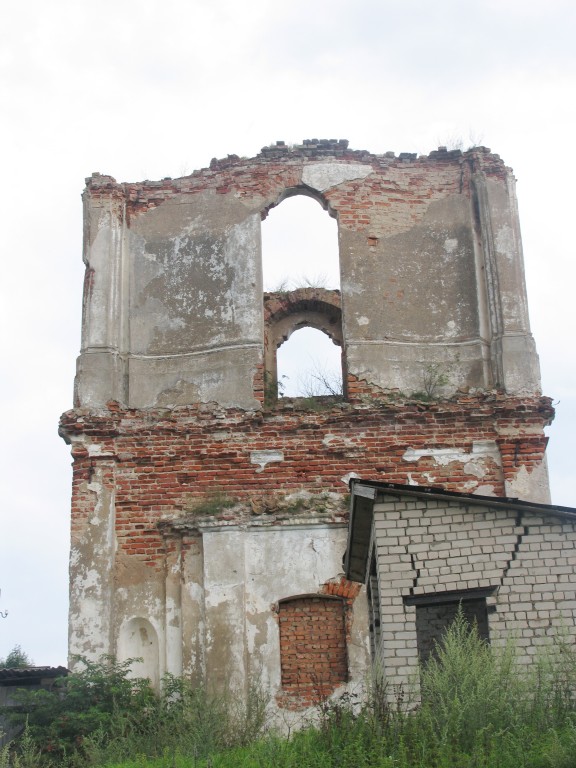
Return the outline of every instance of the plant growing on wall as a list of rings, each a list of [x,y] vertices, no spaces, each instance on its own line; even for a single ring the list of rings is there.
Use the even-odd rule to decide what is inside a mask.
[[[185,507],[185,511],[189,514],[200,517],[217,515],[217,514],[236,505],[237,501],[227,496],[220,489],[207,494],[202,498],[191,498]]]
[[[343,385],[342,376],[315,361],[310,370],[305,373],[301,385],[304,397],[313,397],[328,396],[341,398],[343,395]]]
[[[451,363],[431,363],[425,366],[422,375],[422,390],[413,393],[413,398],[424,400],[434,400],[439,398],[441,393],[441,389],[450,383],[450,374],[454,366],[458,361],[458,357]]]
[[[431,399],[435,398],[442,387],[447,385],[449,381],[449,377],[447,371],[438,363],[426,365],[423,376],[423,385],[426,396]]]

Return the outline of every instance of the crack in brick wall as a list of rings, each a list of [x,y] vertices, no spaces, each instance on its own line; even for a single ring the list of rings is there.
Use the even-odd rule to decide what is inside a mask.
[[[576,587],[574,580],[576,529],[574,522],[542,517],[532,513],[493,508],[486,504],[418,499],[410,497],[386,496],[384,491],[374,508],[374,534],[378,565],[382,622],[382,652],[389,682],[403,684],[417,669],[416,605],[412,602],[405,603],[406,598],[422,597],[422,601],[432,596],[440,604],[444,593],[448,604],[456,593],[469,593],[472,597],[475,590],[494,590],[488,599],[490,609],[490,633],[520,632],[519,647],[528,649],[522,660],[528,663],[537,646],[562,628],[566,620],[572,628],[576,617]]]
[[[517,538],[513,549],[511,553],[511,556],[503,571],[501,579],[501,583],[503,585],[513,562],[517,559],[522,543],[524,536],[528,535],[529,531],[528,527],[523,524],[523,517],[522,512],[518,512],[516,519],[516,524]]]

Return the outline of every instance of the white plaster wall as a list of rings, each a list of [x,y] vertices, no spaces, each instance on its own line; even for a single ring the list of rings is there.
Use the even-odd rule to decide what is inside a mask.
[[[347,529],[343,526],[313,524],[276,527],[216,528],[203,530],[204,583],[205,613],[206,681],[230,686],[242,696],[252,684],[257,684],[273,696],[280,691],[280,668],[279,635],[276,610],[278,601],[290,596],[320,592],[323,584],[342,575],[342,559],[346,545]],[[354,602],[354,618],[348,650],[349,654],[350,687],[362,685],[370,666],[368,639],[366,632],[367,620],[366,598],[362,592]],[[184,591],[191,587],[184,584]]]
[[[76,656],[84,656],[91,660],[98,660],[100,656],[111,652],[113,588],[113,576],[115,556],[114,525],[115,519],[114,492],[110,485],[110,477],[114,470],[114,463],[102,461],[95,468],[90,482],[85,482],[83,490],[87,498],[92,500],[92,506],[83,525],[72,531],[70,562],[69,654],[69,666],[73,667]]]
[[[75,382],[75,400],[77,405],[85,407],[99,407],[111,399],[122,401],[124,397],[124,378],[123,355],[126,351],[125,326],[125,309],[126,287],[124,237],[124,205],[113,198],[103,204],[86,197],[84,203],[85,236],[84,241],[84,259],[89,275],[84,288],[81,353],[77,361],[77,370]]]

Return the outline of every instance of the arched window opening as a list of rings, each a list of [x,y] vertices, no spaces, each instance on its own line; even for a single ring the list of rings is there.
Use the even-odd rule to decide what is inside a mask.
[[[282,202],[269,210],[262,227],[262,260],[264,291],[273,292],[288,291],[305,287],[339,289],[340,281],[337,222],[328,212],[323,210],[320,201],[303,192],[294,189]]]
[[[264,402],[271,406],[280,397],[342,396],[344,392],[343,360],[342,351],[343,342],[339,285],[340,277],[337,224],[330,212],[328,202],[316,191],[303,186],[286,190],[266,212],[262,230],[265,335]]]
[[[336,345],[324,332],[312,327],[304,327],[295,331],[288,340],[279,346],[277,352],[277,376],[279,396],[294,397],[343,396],[342,359],[341,347]]]
[[[302,288],[292,291],[264,293],[264,319],[265,333],[264,346],[265,358],[264,362],[265,404],[271,407],[279,397],[310,397],[331,395],[345,396],[344,358],[342,354],[343,342],[340,295],[339,291],[320,288]]]

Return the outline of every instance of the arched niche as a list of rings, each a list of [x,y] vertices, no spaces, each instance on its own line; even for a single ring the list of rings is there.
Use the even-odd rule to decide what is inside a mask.
[[[126,661],[130,659],[140,659],[133,662],[130,669],[130,676],[148,678],[153,686],[158,688],[160,680],[158,634],[148,619],[136,617],[125,622],[121,627],[118,640],[117,655],[119,661]]]

